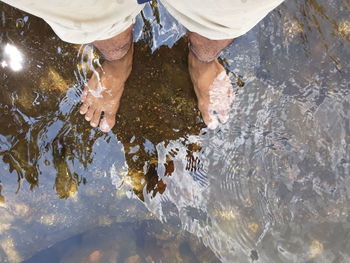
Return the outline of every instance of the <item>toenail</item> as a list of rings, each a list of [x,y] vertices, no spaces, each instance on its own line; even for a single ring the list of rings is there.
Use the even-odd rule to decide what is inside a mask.
[[[88,122],[89,121],[91,120],[92,119],[87,116],[85,116],[85,118]]]
[[[96,123],[90,123],[92,127],[97,127],[98,124]]]
[[[106,120],[104,118],[101,123],[101,127],[100,125],[101,131],[106,132],[107,132],[111,129],[110,128]]]

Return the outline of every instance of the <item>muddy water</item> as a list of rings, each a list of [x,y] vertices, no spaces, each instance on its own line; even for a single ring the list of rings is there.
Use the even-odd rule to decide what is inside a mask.
[[[287,1],[267,17],[251,31],[237,40],[222,53],[221,60],[228,70],[237,94],[229,122],[215,131],[206,131],[196,108],[196,101],[186,67],[186,40],[182,37],[185,30],[160,7],[147,5],[138,18],[134,34],[136,42],[133,72],[126,85],[116,127],[111,133],[104,134],[88,126],[78,112],[81,88],[101,60],[90,46],[71,45],[60,41],[43,21],[0,3],[0,52],[1,107],[0,130],[0,262],[153,262],[341,262],[350,262],[350,98],[349,83],[350,35],[349,4],[343,0],[311,0],[307,1]],[[8,45],[23,54],[23,62],[16,53]]]

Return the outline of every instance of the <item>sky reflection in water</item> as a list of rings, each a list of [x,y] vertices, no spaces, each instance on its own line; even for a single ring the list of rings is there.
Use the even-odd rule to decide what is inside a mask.
[[[4,48],[3,55],[4,53],[5,58],[6,59],[1,62],[1,66],[4,68],[9,66],[13,71],[19,71],[23,68],[22,64],[24,59],[23,56],[19,50],[14,46],[10,44],[6,44]]]

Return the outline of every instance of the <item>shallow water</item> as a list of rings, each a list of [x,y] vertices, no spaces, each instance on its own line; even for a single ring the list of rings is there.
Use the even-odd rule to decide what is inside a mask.
[[[99,64],[98,55],[88,46],[71,45],[60,41],[43,21],[0,3],[0,61],[6,61],[0,65],[1,92],[0,145],[0,262],[86,262],[90,256],[101,262],[227,262],[350,262],[350,96],[349,83],[350,36],[349,3],[339,0],[311,0],[307,1],[287,1],[275,10],[250,32],[236,40],[223,52],[221,59],[228,70],[237,93],[229,122],[215,131],[206,131],[196,108],[196,100],[186,68],[186,41],[182,37],[185,30],[168,16],[163,9],[148,5],[138,19],[134,34],[137,41],[133,72],[127,83],[116,127],[112,132],[105,134],[90,128],[77,111],[82,86],[89,76],[89,72]],[[14,51],[9,55],[4,51],[7,44],[14,46],[23,54],[24,60],[11,63]]]

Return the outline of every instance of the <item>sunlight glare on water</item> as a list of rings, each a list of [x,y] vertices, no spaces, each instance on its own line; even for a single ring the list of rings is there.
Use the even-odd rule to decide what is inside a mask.
[[[9,67],[14,71],[18,71],[22,70],[23,66],[24,58],[23,54],[20,52],[16,46],[10,44],[6,44],[3,51],[5,59],[1,62],[1,66],[4,67],[2,68]]]

